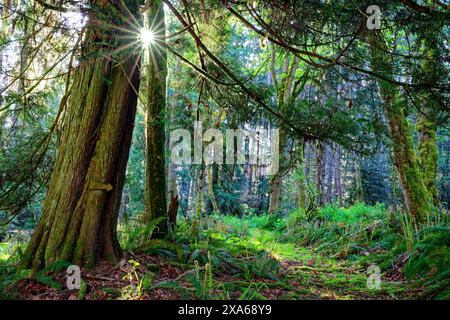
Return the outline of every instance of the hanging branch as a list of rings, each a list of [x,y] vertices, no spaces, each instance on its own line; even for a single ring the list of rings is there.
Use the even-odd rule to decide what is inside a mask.
[[[297,48],[288,44],[277,34],[269,28],[264,28],[264,30],[260,30],[249,21],[231,7],[227,9],[248,27],[261,36],[266,38],[275,44],[297,55],[301,60],[317,68],[327,68],[335,65],[339,65],[356,72],[372,76],[383,80],[389,83],[399,86],[406,86],[418,88],[429,88],[431,84],[427,83],[414,84],[412,83],[407,83],[388,78],[371,70],[369,70],[343,62],[341,59],[345,52],[348,50],[358,34],[362,29],[361,27],[341,53],[340,52],[336,58],[327,57],[317,53]],[[306,60],[303,56],[318,59],[327,63],[325,64],[321,64],[310,60]],[[450,89],[446,87],[434,86],[432,87],[450,92]]]
[[[295,126],[285,116],[278,112],[274,110],[268,105],[264,101],[261,97],[246,86],[234,73],[211,52],[204,44],[192,27],[187,30],[194,39],[201,50],[228,76],[240,87],[242,91],[248,95],[251,99],[277,119],[283,124],[287,126],[291,131],[300,136],[309,139],[316,139],[317,137],[306,132],[302,129]],[[169,0],[163,0],[166,4],[175,15],[184,27],[189,27],[189,23],[187,22],[181,14],[173,5]]]
[[[36,0],[37,4],[38,3],[45,8],[51,10],[63,13],[84,13],[90,11],[86,8],[79,7],[75,8],[70,8],[64,7],[61,5],[58,6],[54,5],[48,3],[43,0]]]

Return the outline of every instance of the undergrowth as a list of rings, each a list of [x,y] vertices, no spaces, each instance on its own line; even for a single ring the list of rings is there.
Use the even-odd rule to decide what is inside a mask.
[[[137,220],[119,227],[119,239],[126,252],[139,252],[161,258],[164,263],[182,271],[181,275],[169,280],[157,280],[160,266],[145,266],[134,260],[128,260],[129,269],[122,279],[129,279],[129,285],[121,290],[106,287],[104,292],[123,292],[116,298],[129,299],[138,299],[159,289],[172,290],[185,299],[265,299],[269,298],[286,299],[312,299],[405,298],[450,299],[450,233],[448,213],[441,213],[431,216],[425,226],[417,227],[404,214],[387,209],[383,205],[369,206],[357,204],[349,208],[327,206],[307,215],[304,210],[298,209],[286,215],[278,214],[265,215],[245,214],[241,217],[226,215],[197,216],[180,220],[178,226],[166,239],[155,240],[150,237],[161,220],[156,220],[144,227]],[[14,284],[30,276],[27,270],[18,272],[16,266],[21,257],[24,242],[11,240],[0,244],[0,299],[14,298]],[[34,279],[56,290],[62,290],[61,286],[52,276],[53,272],[63,271],[69,264],[60,262],[34,275]],[[378,292],[367,288],[367,268],[374,265],[381,269],[382,288]],[[83,290],[77,297],[86,296],[86,282]]]

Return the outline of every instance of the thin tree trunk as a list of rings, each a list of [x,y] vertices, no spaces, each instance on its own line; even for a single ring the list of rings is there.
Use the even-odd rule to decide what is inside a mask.
[[[278,172],[274,176],[270,177],[269,186],[269,205],[268,212],[273,213],[281,208],[282,178],[283,173],[285,164],[284,143],[285,145],[284,128],[280,128],[279,133],[279,150],[280,168]]]
[[[188,203],[187,207],[189,213],[195,214],[196,203],[197,195],[198,174],[199,167],[198,169],[196,165],[192,165],[194,166],[191,166],[190,175],[190,179],[188,197]]]
[[[331,146],[327,145],[325,151],[326,149],[326,202],[328,203],[332,203],[333,201],[333,150]]]
[[[3,157],[3,148],[4,140],[3,136],[4,124],[5,118],[3,114],[0,114],[0,155],[2,159]],[[3,80],[1,75],[4,74],[3,67],[4,56],[3,53],[2,48],[0,48],[0,92],[3,92]],[[0,108],[4,107],[3,106],[4,99],[2,94],[0,94]],[[2,176],[0,176],[0,189],[2,186]]]
[[[319,202],[319,206],[323,207],[325,204],[325,192],[324,188],[325,172],[325,163],[324,159],[325,151],[325,146],[323,142],[319,141],[317,144],[316,170],[316,187],[318,192]]]
[[[23,20],[23,33],[20,52],[20,74],[18,80],[18,87],[19,95],[24,95],[21,101],[21,107],[26,108],[27,102],[27,98],[25,94],[27,85],[26,81],[27,73],[27,69],[29,58],[29,42],[31,41],[30,36],[30,32],[29,19],[25,18]],[[18,125],[17,121],[19,117],[19,111],[14,116],[14,122],[13,120],[14,125]]]
[[[168,162],[168,170],[167,174],[168,188],[167,192],[169,208],[168,212],[169,212],[168,216],[171,221],[171,223],[176,222],[176,217],[178,209],[180,203],[179,194],[177,186],[176,167],[169,157]],[[170,124],[174,125],[176,118],[176,111],[178,104],[178,95],[176,89],[174,89],[175,91],[172,97],[169,107]],[[177,59],[175,71],[175,75],[181,74],[181,60]],[[166,136],[166,143],[168,147],[169,152],[171,152],[173,147],[173,142]]]
[[[218,171],[217,164],[212,164],[207,167],[208,185],[208,192],[212,208],[216,213],[220,213],[220,209],[217,202],[215,195],[215,186],[217,185],[218,175]]]
[[[159,217],[167,217],[167,190],[165,152],[165,127],[164,120],[166,106],[167,56],[167,51],[162,43],[158,43],[166,41],[164,39],[166,33],[164,8],[162,0],[157,0],[152,3],[147,16],[149,26],[152,26],[152,31],[155,37],[155,43],[149,43],[149,55],[147,96],[146,123],[146,221],[148,222]],[[167,227],[168,221],[162,221],[159,225],[158,231],[154,233],[154,237],[163,237],[167,232]]]
[[[128,188],[125,188],[122,193],[122,197],[121,204],[119,212],[119,221],[123,221],[121,222],[125,225],[128,224],[128,207],[130,202],[130,198],[128,190]]]
[[[306,189],[305,180],[304,166],[305,158],[305,143],[302,141],[299,145],[299,159],[297,171],[298,179],[298,208],[305,208],[306,196],[305,187]]]
[[[355,177],[354,175],[355,181],[355,200],[358,202],[364,202],[364,197],[362,187],[361,165],[361,159],[360,155],[356,154],[354,156],[355,160],[354,165],[355,163]]]
[[[338,205],[341,207],[343,206],[343,200],[342,181],[341,166],[342,148],[340,145],[336,145],[336,150],[334,160],[334,169],[335,167],[334,176],[334,194],[333,201],[337,200]]]
[[[253,166],[252,164],[248,163],[245,169],[245,171],[247,179],[247,187],[245,191],[245,195],[247,196],[247,199],[249,199],[253,192],[253,177],[254,173]]]

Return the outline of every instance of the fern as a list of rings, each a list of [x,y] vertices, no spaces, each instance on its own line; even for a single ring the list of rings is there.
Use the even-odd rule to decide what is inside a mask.
[[[62,285],[51,277],[48,273],[54,273],[59,272],[66,269],[67,267],[71,265],[72,264],[66,261],[58,261],[56,262],[48,265],[37,273],[34,275],[35,280],[44,284],[59,291],[62,290]]]
[[[139,249],[147,245],[150,240],[153,233],[158,227],[159,224],[166,220],[166,217],[159,217],[154,219],[144,226],[136,226],[132,227],[131,225],[125,229],[125,235],[126,233],[124,244],[124,249]]]
[[[48,286],[49,287],[56,289],[58,291],[62,290],[62,286],[59,282],[55,281],[52,277],[44,274],[38,273],[35,277],[36,280]]]
[[[418,284],[424,286],[424,295],[431,298],[441,299],[450,297],[450,227],[435,226],[421,230],[419,234],[421,238],[416,244],[409,260],[405,267],[405,274],[410,281],[415,278],[419,279]]]

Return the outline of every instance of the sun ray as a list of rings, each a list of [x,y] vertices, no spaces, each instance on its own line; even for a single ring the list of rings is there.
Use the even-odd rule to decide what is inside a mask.
[[[150,46],[149,45],[154,43],[156,39],[155,33],[150,29],[142,28],[140,34],[140,40],[142,44],[146,47]]]

